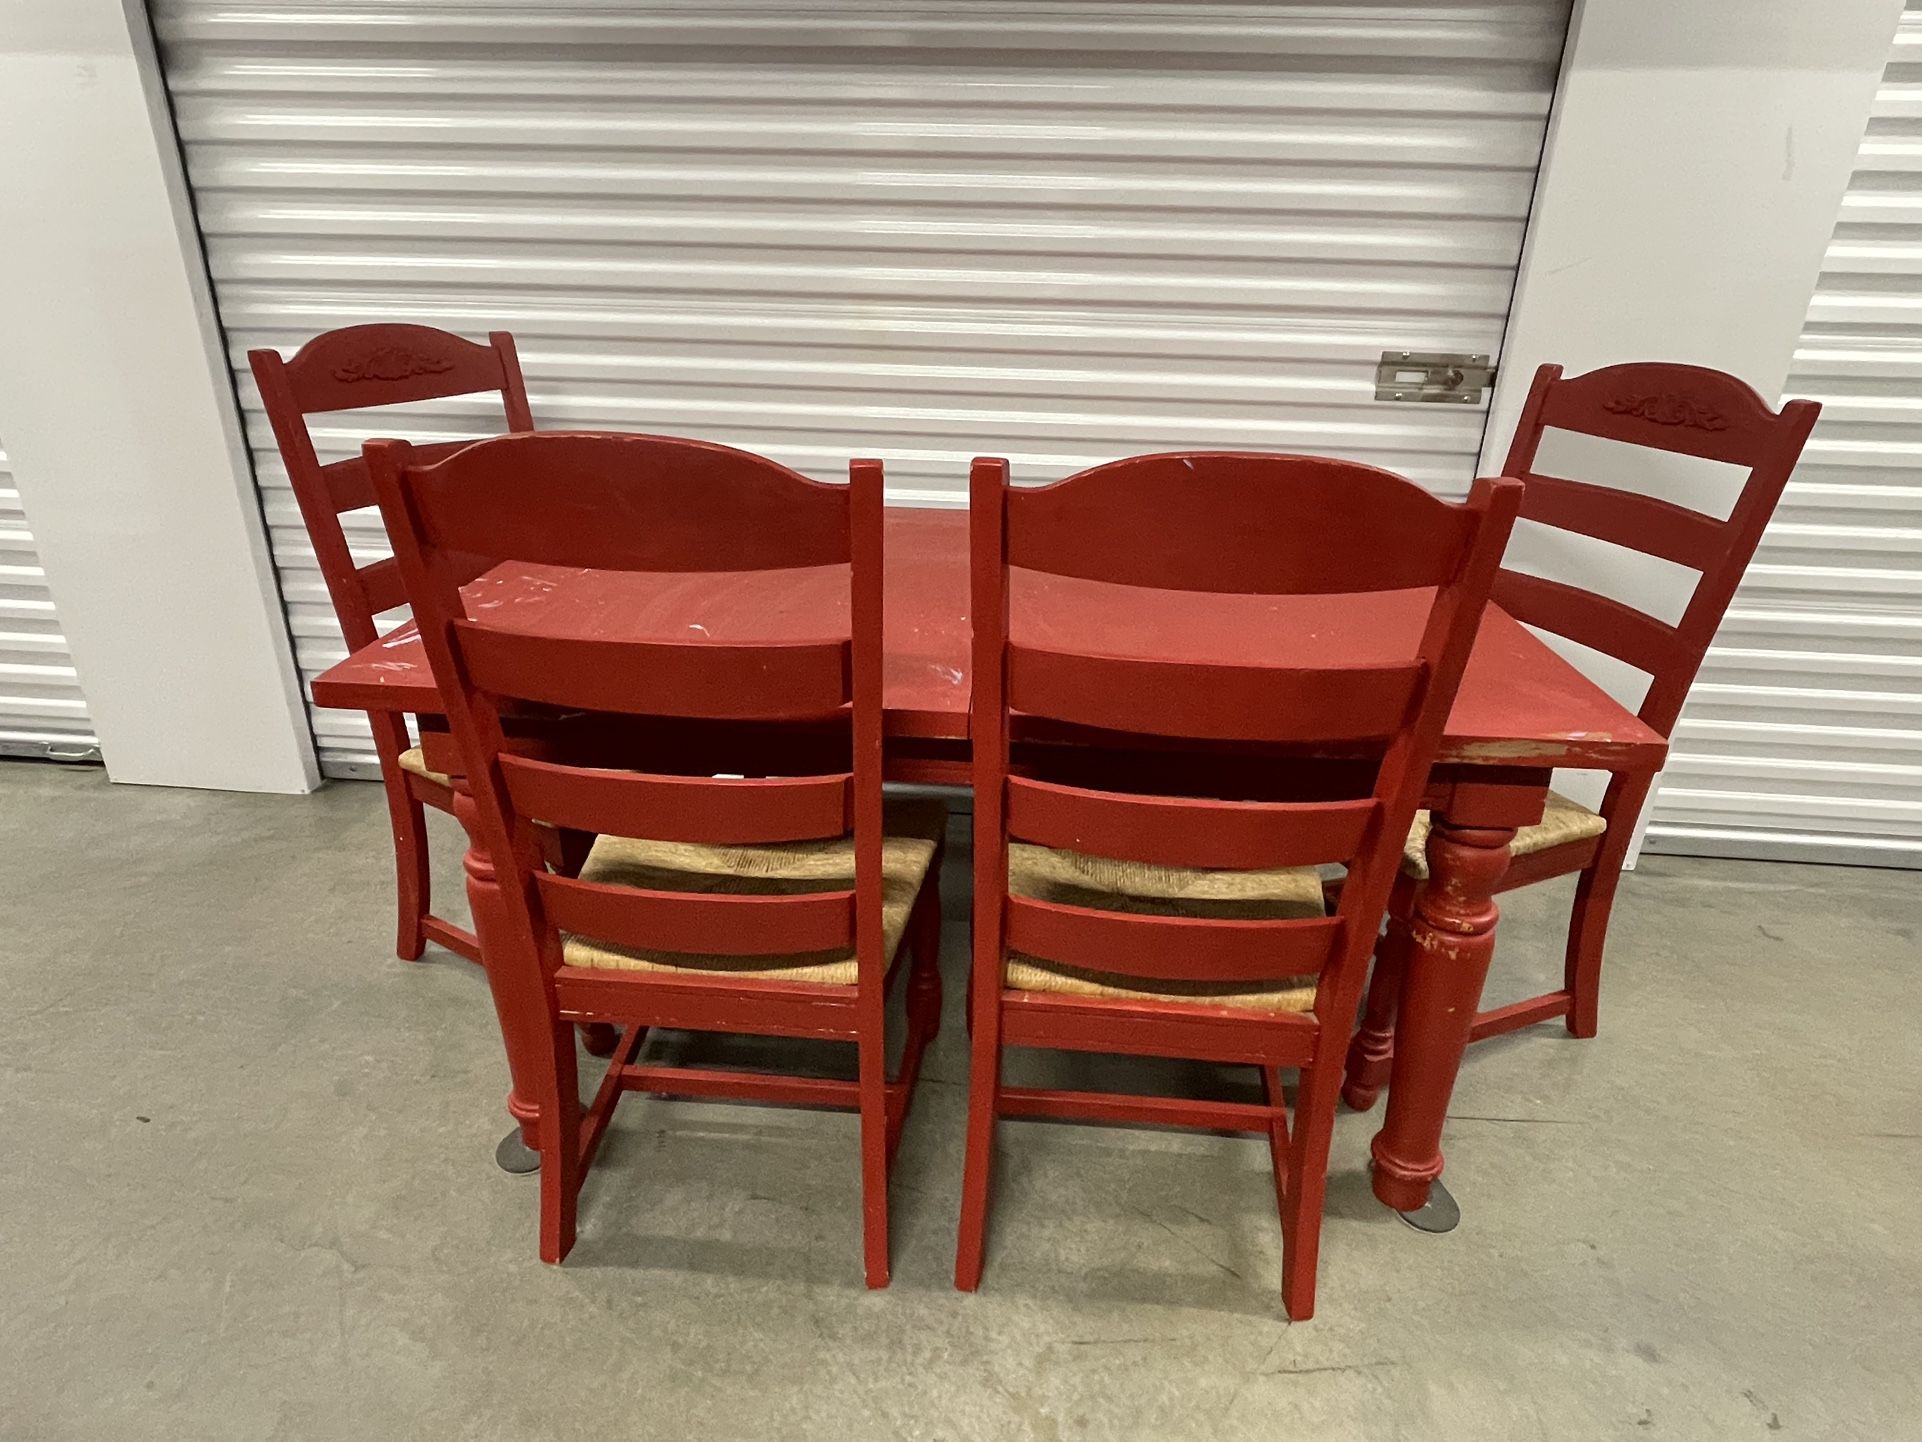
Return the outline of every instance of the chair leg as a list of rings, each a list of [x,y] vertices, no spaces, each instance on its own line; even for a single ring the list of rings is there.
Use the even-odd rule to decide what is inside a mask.
[[[384,778],[395,850],[397,909],[396,953],[402,960],[420,960],[426,945],[425,922],[431,908],[431,876],[424,811],[421,803],[406,791],[404,780]]]
[[[1610,914],[1621,874],[1619,862],[1601,856],[1581,875],[1574,903],[1565,962],[1565,987],[1571,999],[1565,1023],[1572,1035],[1582,1039],[1594,1038],[1598,1028],[1599,981]]]
[[[1285,1226],[1287,1204],[1290,1139],[1284,1091],[1278,1067],[1262,1067],[1261,1072],[1267,1104],[1275,1110],[1268,1135],[1278,1210]]]
[[[556,1020],[549,1028],[549,1062],[541,1079],[540,1256],[543,1261],[557,1265],[567,1256],[575,1241],[579,1191],[582,1178],[580,1154],[582,1120],[573,1024]]]
[[[1333,1058],[1303,1067],[1299,1079],[1292,1141],[1282,1199],[1284,1309],[1292,1321],[1308,1321],[1314,1313],[1319,1247],[1335,1107],[1333,1092],[1336,1073]]]
[[[909,979],[908,1001],[911,1015],[919,1026],[925,1026],[924,1040],[932,1041],[939,1031],[943,1006],[943,992],[940,970],[942,916],[938,877],[930,873],[918,903],[920,910],[914,922],[914,932],[911,942],[912,967]]]
[[[1000,1055],[999,1000],[992,987],[974,987],[973,994],[968,1119],[955,1278],[957,1290],[977,1291],[983,1271],[985,1235],[991,1196],[992,1167],[998,1104]]]
[[[888,1108],[887,1104],[885,1018],[877,985],[872,1007],[862,1021],[859,1045],[859,1117],[862,1177],[864,1262],[866,1285],[872,1289],[885,1288],[890,1281],[889,1228]]]
[[[1411,937],[1406,921],[1390,915],[1385,933],[1378,943],[1362,1020],[1348,1050],[1342,1097],[1352,1109],[1363,1113],[1373,1106],[1390,1073],[1393,1051],[1394,1028],[1400,988]]]

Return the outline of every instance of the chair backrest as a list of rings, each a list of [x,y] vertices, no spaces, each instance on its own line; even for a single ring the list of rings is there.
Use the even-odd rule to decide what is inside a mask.
[[[1479,480],[1466,504],[1447,504],[1406,479],[1357,463],[1289,455],[1196,453],[1124,459],[1037,489],[1010,488],[1006,461],[977,460],[972,476],[973,696],[978,930],[1017,952],[1096,971],[1168,980],[1254,983],[1320,973],[1317,1014],[1338,1021],[1344,1044],[1365,965],[1522,490],[1514,480]],[[1274,653],[1234,664],[1097,654],[1023,642],[1022,634],[1073,634],[1010,610],[1010,568],[1129,587],[1296,598],[1337,630],[1365,593],[1400,592],[1408,635],[1385,642],[1360,614],[1349,659],[1332,659],[1327,637],[1277,637]],[[1341,863],[1349,870],[1334,917],[1280,920],[1226,920],[1114,913],[1008,894],[1009,839],[1149,865],[1247,870]],[[1027,763],[1010,770],[1011,716],[1201,747],[1251,743],[1296,753],[1364,758],[1347,783],[1303,799],[1239,799],[1222,782],[1239,760],[1203,784],[1147,791],[1132,783],[1179,773],[1159,766],[1139,773],[1126,791],[1060,783]]]
[[[496,437],[428,465],[403,441],[371,441],[364,453],[496,866],[534,949],[552,970],[563,929],[638,950],[744,955],[809,953],[854,946],[864,982],[881,960],[882,469],[878,461],[853,461],[848,485],[820,484],[761,457],[717,445],[663,437],[547,432]],[[722,846],[855,836],[855,888],[780,896],[701,894],[597,885],[548,870],[538,824],[583,832]],[[599,618],[619,613],[620,576],[581,573],[743,572],[846,565],[850,567],[850,610],[822,616],[822,634],[770,644],[710,638],[683,628],[670,637],[609,634]],[[693,718],[706,727],[743,723],[755,732],[728,764],[705,744],[699,753],[591,757],[509,741],[507,719],[530,710],[623,718]],[[597,583],[609,604],[575,627],[533,620],[530,607],[466,609],[460,589],[468,559],[570,569],[575,596]]]
[[[375,617],[405,601],[398,571],[391,557],[357,568],[339,518],[342,513],[375,505],[375,498],[362,456],[352,456],[323,466],[318,461],[306,420],[307,415],[490,392],[501,394],[508,432],[531,431],[533,427],[513,337],[508,332],[492,332],[484,346],[435,328],[412,324],[367,324],[325,332],[306,343],[289,361],[270,348],[249,351],[249,361],[323,577],[351,651],[377,639]],[[418,463],[445,455],[471,442],[453,441],[416,449]]]
[[[1606,654],[1651,676],[1639,718],[1666,736],[1671,731],[1698,670],[1820,412],[1819,403],[1793,399],[1775,413],[1753,389],[1733,376],[1700,366],[1650,362],[1616,365],[1566,379],[1559,365],[1543,365],[1534,379],[1503,470],[1527,485],[1520,518],[1628,548],[1699,573],[1685,610],[1674,625],[1575,585],[1504,569],[1495,582],[1494,600],[1517,619]],[[1537,457],[1544,431],[1551,428],[1747,468],[1748,476],[1725,520],[1651,495],[1538,472]]]

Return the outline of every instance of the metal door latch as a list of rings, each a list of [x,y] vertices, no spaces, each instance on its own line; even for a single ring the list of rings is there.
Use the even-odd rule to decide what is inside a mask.
[[[1375,399],[1379,401],[1473,403],[1481,401],[1496,372],[1487,354],[1383,351],[1376,373]]]

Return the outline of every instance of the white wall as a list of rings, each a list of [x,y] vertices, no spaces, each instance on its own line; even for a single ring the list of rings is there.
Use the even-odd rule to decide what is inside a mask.
[[[134,0],[0,0],[0,409],[14,471],[113,780],[289,793],[313,789],[317,774],[235,407],[145,15]]]
[[[1705,364],[1740,376],[1773,400],[1781,392],[1900,14],[1903,0],[1578,0],[1498,378],[1482,469],[1498,469],[1536,365],[1555,360],[1574,373],[1621,361],[1655,359]],[[1674,613],[1676,580],[1585,548],[1519,532],[1512,554],[1524,568],[1591,585],[1659,614]],[[1638,479],[1649,488],[1685,500],[1703,479],[1686,465]],[[1634,705],[1641,693],[1605,666],[1592,672]],[[1563,778],[1565,789],[1590,800],[1599,784]]]

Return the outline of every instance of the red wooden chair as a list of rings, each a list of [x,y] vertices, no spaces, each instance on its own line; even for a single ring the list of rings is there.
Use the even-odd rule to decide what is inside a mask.
[[[513,339],[507,332],[491,332],[487,347],[425,325],[372,323],[323,333],[304,345],[290,361],[269,348],[249,351],[249,361],[349,651],[377,640],[376,617],[405,602],[397,565],[390,558],[357,567],[338,517],[376,502],[361,456],[320,465],[306,423],[307,415],[488,392],[500,392],[509,432],[534,429]],[[429,770],[397,715],[369,714],[388,804],[396,856],[399,916],[396,949],[402,959],[419,959],[429,938],[475,962],[480,959],[474,934],[433,914],[423,805],[452,813],[452,790],[447,776]],[[470,442],[456,441],[417,449],[421,461],[448,454]]]
[[[1506,569],[1497,576],[1492,597],[1516,619],[1612,656],[1651,677],[1638,717],[1665,737],[1671,733],[1699,667],[1821,410],[1816,402],[1792,399],[1777,414],[1745,383],[1719,371],[1678,364],[1635,362],[1564,379],[1560,366],[1545,365],[1536,372],[1504,469],[1526,483],[1521,518],[1619,545],[1694,570],[1700,575],[1681,619],[1672,626],[1615,600],[1563,583]],[[1560,990],[1478,1014],[1470,1034],[1474,1041],[1561,1016],[1577,1038],[1596,1035],[1600,972],[1609,916],[1622,868],[1652,777],[1620,775],[1612,777],[1598,813],[1551,792],[1542,823],[1517,831],[1500,892],[1562,875],[1579,874]],[[1552,428],[1745,467],[1749,473],[1726,520],[1644,494],[1537,472],[1537,454],[1545,428]],[[1360,1110],[1372,1105],[1389,1073],[1394,1017],[1416,893],[1427,877],[1425,812],[1411,831],[1370,986],[1366,1013],[1351,1049],[1345,1099]]]
[[[558,1263],[574,1243],[578,1189],[623,1090],[850,1107],[860,1113],[866,1279],[874,1287],[889,1280],[887,1179],[925,1047],[938,1026],[939,868],[946,813],[940,802],[884,806],[882,791],[882,475],[879,461],[854,461],[848,486],[819,484],[757,456],[715,445],[654,437],[546,433],[485,440],[433,465],[401,442],[372,442],[365,451],[423,638],[463,752],[504,898],[504,945],[487,962],[504,1023],[547,1035],[552,1045],[540,1061],[541,1257]],[[458,586],[465,557],[614,572],[739,572],[844,565],[851,568],[851,620],[836,634],[776,643],[720,636],[643,642],[556,627],[516,630],[513,616],[465,614]],[[858,1081],[637,1063],[648,1027],[842,1040],[858,1047]],[[618,745],[531,753],[506,738],[528,709],[580,714],[616,733]],[[570,1021],[626,1027],[592,1105],[581,1111]],[[911,933],[908,1035],[895,1080],[886,1078],[885,1000]],[[599,835],[576,878],[548,866],[542,827]],[[679,718],[692,750],[659,742],[661,718]]]
[[[1270,1142],[1283,1230],[1284,1305],[1294,1319],[1311,1316],[1328,1149],[1343,1058],[1372,941],[1522,488],[1509,480],[1480,481],[1466,505],[1449,505],[1399,477],[1357,463],[1292,456],[1200,453],[1125,459],[1038,489],[1010,489],[1005,461],[977,460],[972,481],[974,663],[975,909],[970,1110],[955,1285],[973,1291],[981,1276],[995,1126],[1001,1116],[1148,1122],[1264,1133]],[[1010,568],[1085,581],[1293,599],[1304,619],[1338,620],[1351,594],[1435,587],[1432,598],[1410,608],[1406,637],[1362,636],[1370,654],[1238,655],[1233,631],[1196,639],[1196,648],[1231,660],[1131,659],[1023,642],[1023,633],[1055,635],[1039,600],[1009,616]],[[999,1081],[1005,1045],[1166,1056],[1257,1066],[1267,1100],[1261,1104],[1013,1088]],[[1009,748],[1060,726],[1118,732],[1191,748],[1253,745],[1295,755],[1277,770],[1241,753],[1211,781],[1142,786],[1180,773],[1168,763],[1089,786],[1051,779],[1041,751]],[[1256,773],[1327,775],[1299,753],[1348,756],[1338,784],[1307,792],[1264,791]],[[1348,865],[1337,911],[1326,914],[1316,863]],[[1277,1069],[1300,1069],[1292,1132]]]

